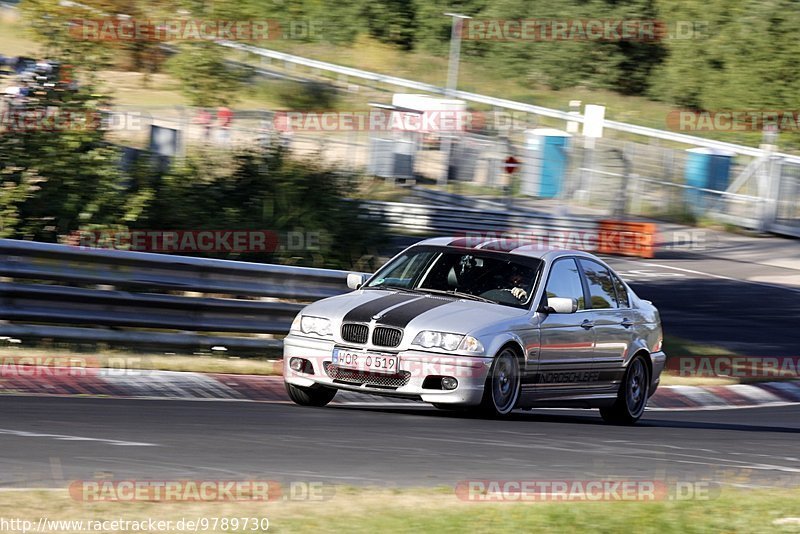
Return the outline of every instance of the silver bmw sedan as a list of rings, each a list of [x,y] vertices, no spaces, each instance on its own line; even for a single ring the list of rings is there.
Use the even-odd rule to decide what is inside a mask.
[[[432,238],[413,245],[390,260],[371,277],[350,273],[347,282],[352,292],[314,302],[298,313],[284,342],[284,377],[289,397],[299,405],[323,406],[332,400],[339,389],[429,402],[440,409],[466,409],[498,417],[517,409],[545,407],[599,408],[604,421],[631,425],[643,415],[648,399],[656,390],[666,357],[662,350],[662,330],[658,310],[648,301],[640,299],[610,267],[593,255],[581,251],[543,249],[535,244],[497,240],[476,241],[463,238]]]

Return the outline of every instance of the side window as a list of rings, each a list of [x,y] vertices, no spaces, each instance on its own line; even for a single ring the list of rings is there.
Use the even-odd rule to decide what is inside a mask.
[[[625,285],[617,276],[612,273],[613,280],[616,291],[618,306],[620,308],[629,308],[630,306],[629,296]]]
[[[576,299],[578,303],[578,310],[585,310],[585,302],[582,283],[581,282],[579,271],[574,259],[569,258],[557,260],[551,268],[550,273],[545,290],[547,297],[572,298]]]
[[[592,309],[600,309],[617,308],[617,304],[614,283],[608,270],[597,262],[590,260],[580,259],[580,263],[587,280],[589,288]]]

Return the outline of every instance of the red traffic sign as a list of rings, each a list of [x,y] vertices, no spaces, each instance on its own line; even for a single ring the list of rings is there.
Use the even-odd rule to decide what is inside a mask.
[[[519,167],[521,163],[517,159],[510,155],[505,161],[504,165],[504,169],[506,173],[511,174],[515,172]]]

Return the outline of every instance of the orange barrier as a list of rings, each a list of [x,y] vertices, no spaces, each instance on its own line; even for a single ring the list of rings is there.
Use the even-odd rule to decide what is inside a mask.
[[[656,224],[652,223],[604,220],[599,222],[598,233],[598,253],[640,257],[645,258],[653,258],[655,251]]]

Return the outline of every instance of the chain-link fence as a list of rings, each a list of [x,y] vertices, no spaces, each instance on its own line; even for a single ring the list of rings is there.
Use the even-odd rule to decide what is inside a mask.
[[[298,157],[308,157],[400,184],[425,183],[433,187],[486,197],[514,197],[514,202],[536,202],[543,199],[543,206],[563,205],[601,215],[663,217],[684,221],[715,219],[754,229],[800,235],[800,164],[782,159],[766,148],[761,156],[696,147],[610,130],[597,139],[546,128],[522,130],[449,133],[374,131],[368,129],[292,130],[278,127],[273,111],[235,111],[227,123],[220,122],[218,111],[165,107],[138,114],[137,128],[122,128],[116,134],[124,143],[149,148],[154,126],[179,131],[177,153],[183,154],[192,146],[236,147],[280,143]],[[513,156],[519,164],[507,168],[508,160]],[[115,112],[129,115],[136,112],[122,108]]]

